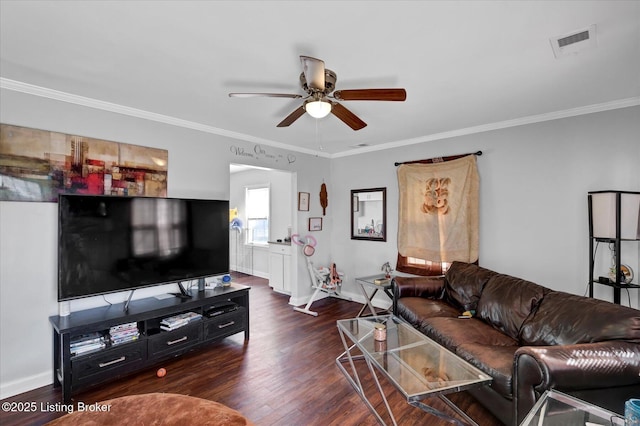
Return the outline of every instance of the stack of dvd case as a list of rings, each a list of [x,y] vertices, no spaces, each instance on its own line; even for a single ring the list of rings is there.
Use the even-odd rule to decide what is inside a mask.
[[[76,336],[71,339],[70,347],[71,355],[80,355],[98,350],[104,349],[106,346],[106,340],[103,334],[99,332],[90,333]]]
[[[167,331],[171,331],[193,322],[201,319],[202,315],[198,313],[192,312],[187,312],[162,319],[160,329]]]
[[[132,323],[121,324],[110,328],[109,333],[111,344],[113,346],[122,344],[134,341],[138,339],[140,334],[136,322],[130,322]]]

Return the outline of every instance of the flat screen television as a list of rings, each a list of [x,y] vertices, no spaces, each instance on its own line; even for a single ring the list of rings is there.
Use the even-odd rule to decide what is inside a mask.
[[[129,290],[161,284],[174,283],[225,274],[229,272],[229,202],[222,200],[71,195],[59,195],[58,261],[58,297],[60,301]]]

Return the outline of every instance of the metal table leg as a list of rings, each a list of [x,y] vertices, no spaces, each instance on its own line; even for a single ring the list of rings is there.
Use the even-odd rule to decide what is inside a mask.
[[[476,422],[463,411],[447,398],[443,395],[438,395],[439,398],[444,402],[459,415],[466,421],[464,422],[460,421],[454,417],[430,406],[420,401],[414,401],[409,403],[409,404],[422,410],[432,415],[436,416],[456,425],[457,426],[479,426]]]
[[[377,315],[375,308],[372,304],[371,301],[378,291],[376,287],[370,297],[367,293],[364,285],[360,283],[358,283],[361,289],[361,291],[365,299],[365,302],[356,317],[360,317],[366,308],[368,307],[372,315],[375,316]]]
[[[336,364],[359,395],[377,419],[380,424],[387,425],[380,415],[375,409],[365,394],[354,361],[364,359],[366,362],[370,372],[374,379],[379,392],[384,402],[393,425],[398,426],[379,381],[374,367],[369,359],[363,355],[352,356],[351,351],[356,345],[349,346],[343,333],[339,328],[340,335],[345,351],[336,358]],[[346,362],[350,364],[353,376],[348,372],[342,364]]]

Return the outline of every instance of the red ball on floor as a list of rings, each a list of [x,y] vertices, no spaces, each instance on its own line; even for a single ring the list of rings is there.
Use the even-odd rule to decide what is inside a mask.
[[[157,377],[161,378],[165,376],[166,374],[166,370],[165,368],[161,368],[157,370]]]

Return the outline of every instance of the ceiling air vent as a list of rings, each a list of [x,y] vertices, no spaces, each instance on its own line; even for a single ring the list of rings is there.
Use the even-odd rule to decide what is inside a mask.
[[[556,37],[550,39],[551,45],[556,58],[573,55],[592,48],[596,46],[596,25],[594,24],[587,28],[578,30],[571,33]]]
[[[583,31],[569,36],[558,39],[558,44],[560,48],[564,48],[565,46],[589,39],[589,31],[587,30],[588,31]]]

